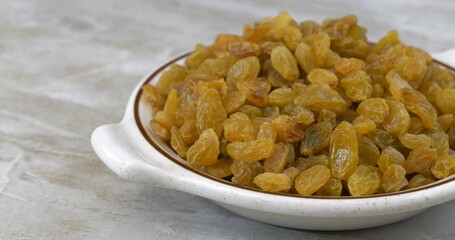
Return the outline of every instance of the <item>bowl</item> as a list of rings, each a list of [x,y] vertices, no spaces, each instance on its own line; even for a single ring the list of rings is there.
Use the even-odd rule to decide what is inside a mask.
[[[141,87],[146,84],[155,84],[161,73],[173,63],[182,63],[188,54],[184,54],[168,62],[142,79],[131,94],[123,119],[120,123],[100,126],[93,132],[91,140],[93,148],[101,160],[116,174],[126,179],[154,186],[190,193],[210,200],[216,204],[228,210],[248,218],[275,225],[293,228],[313,230],[345,230],[367,228],[391,223],[402,220],[422,212],[433,206],[455,199],[455,175],[418,188],[393,193],[356,197],[299,196],[294,194],[278,193],[269,193],[257,189],[239,186],[222,179],[215,178],[190,166],[157,136],[152,134],[148,125],[152,111],[143,98]],[[433,55],[438,62],[454,71],[455,61],[455,49],[442,53]]]

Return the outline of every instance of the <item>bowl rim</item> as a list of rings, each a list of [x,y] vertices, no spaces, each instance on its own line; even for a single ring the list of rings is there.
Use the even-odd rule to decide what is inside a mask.
[[[244,186],[222,179],[217,178],[209,174],[196,169],[185,163],[186,161],[182,158],[173,156],[168,153],[154,140],[150,136],[146,129],[142,125],[139,111],[139,107],[143,91],[142,87],[148,84],[159,74],[173,64],[189,56],[193,52],[191,51],[172,59],[158,68],[146,77],[145,80],[139,83],[139,88],[134,97],[133,109],[134,121],[135,124],[142,136],[152,147],[169,160],[183,168],[191,172],[210,180],[212,180],[218,183],[245,190],[277,196],[300,198],[308,199],[341,200],[355,200],[368,198],[374,198],[389,197],[405,195],[416,192],[433,188],[455,181],[455,174],[446,178],[437,180],[433,183],[410,189],[402,190],[397,192],[385,193],[381,193],[372,195],[352,196],[305,196],[291,193],[277,192],[269,192],[256,188]],[[453,73],[455,72],[455,68],[437,60],[431,59],[436,63],[449,69]]]

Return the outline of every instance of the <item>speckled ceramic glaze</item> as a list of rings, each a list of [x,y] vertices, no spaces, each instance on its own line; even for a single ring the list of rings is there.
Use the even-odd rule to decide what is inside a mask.
[[[455,199],[455,175],[446,179],[438,181],[430,185],[393,194],[384,194],[366,197],[307,197],[285,194],[266,193],[255,189],[239,187],[227,181],[217,179],[191,168],[157,137],[150,133],[148,124],[151,113],[151,109],[142,98],[141,86],[149,83],[154,84],[163,70],[167,68],[170,64],[183,61],[186,54],[169,62],[143,79],[137,86],[131,96],[123,119],[120,123],[100,126],[94,131],[91,139],[93,147],[100,158],[109,168],[121,177],[156,186],[177,190],[197,195],[206,198],[227,209],[240,215],[263,222],[286,227],[316,230],[342,230],[357,229],[377,226],[395,222],[417,214],[433,206]],[[449,66],[455,66],[455,49],[441,54],[434,54],[434,58]]]

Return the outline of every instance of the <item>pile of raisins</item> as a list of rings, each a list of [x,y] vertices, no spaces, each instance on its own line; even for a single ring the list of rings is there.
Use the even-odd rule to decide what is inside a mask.
[[[302,195],[339,196],[355,196],[394,192],[421,186],[455,173],[455,156],[450,148],[455,148],[455,81],[452,72],[433,61],[429,54],[420,49],[403,44],[395,31],[391,31],[375,45],[368,44],[365,28],[358,25],[356,17],[351,15],[338,19],[327,19],[321,25],[311,20],[298,23],[285,13],[245,26],[243,35],[219,34],[211,46],[197,45],[194,51],[188,56],[184,65],[173,65],[162,74],[156,86],[145,85],[143,91],[154,112],[150,125],[152,132],[168,143],[176,153],[196,169],[243,186],[255,187],[270,192],[288,192]]]

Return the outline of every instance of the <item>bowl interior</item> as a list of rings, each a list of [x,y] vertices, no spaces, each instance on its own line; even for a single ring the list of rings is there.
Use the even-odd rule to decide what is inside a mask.
[[[151,131],[149,124],[150,120],[153,115],[153,111],[150,105],[145,100],[141,91],[139,91],[136,96],[134,110],[136,123],[144,138],[156,149],[170,160],[188,170],[205,177],[211,180],[226,184],[240,188],[263,193],[296,197],[303,198],[339,199],[352,199],[365,198],[389,196],[409,193],[438,186],[455,180],[455,174],[449,177],[442,179],[430,184],[415,188],[392,193],[386,193],[371,195],[354,197],[350,196],[331,197],[327,196],[301,196],[296,194],[284,193],[274,193],[266,192],[256,188],[241,186],[226,180],[216,178],[204,172],[192,167],[182,158],[177,155],[171,147]],[[164,71],[169,68],[170,65],[175,64],[183,64],[184,60],[190,53],[187,53],[170,61],[152,73],[141,85],[150,84],[155,85]],[[450,69],[455,74],[455,69],[442,63],[435,61],[439,64]]]

